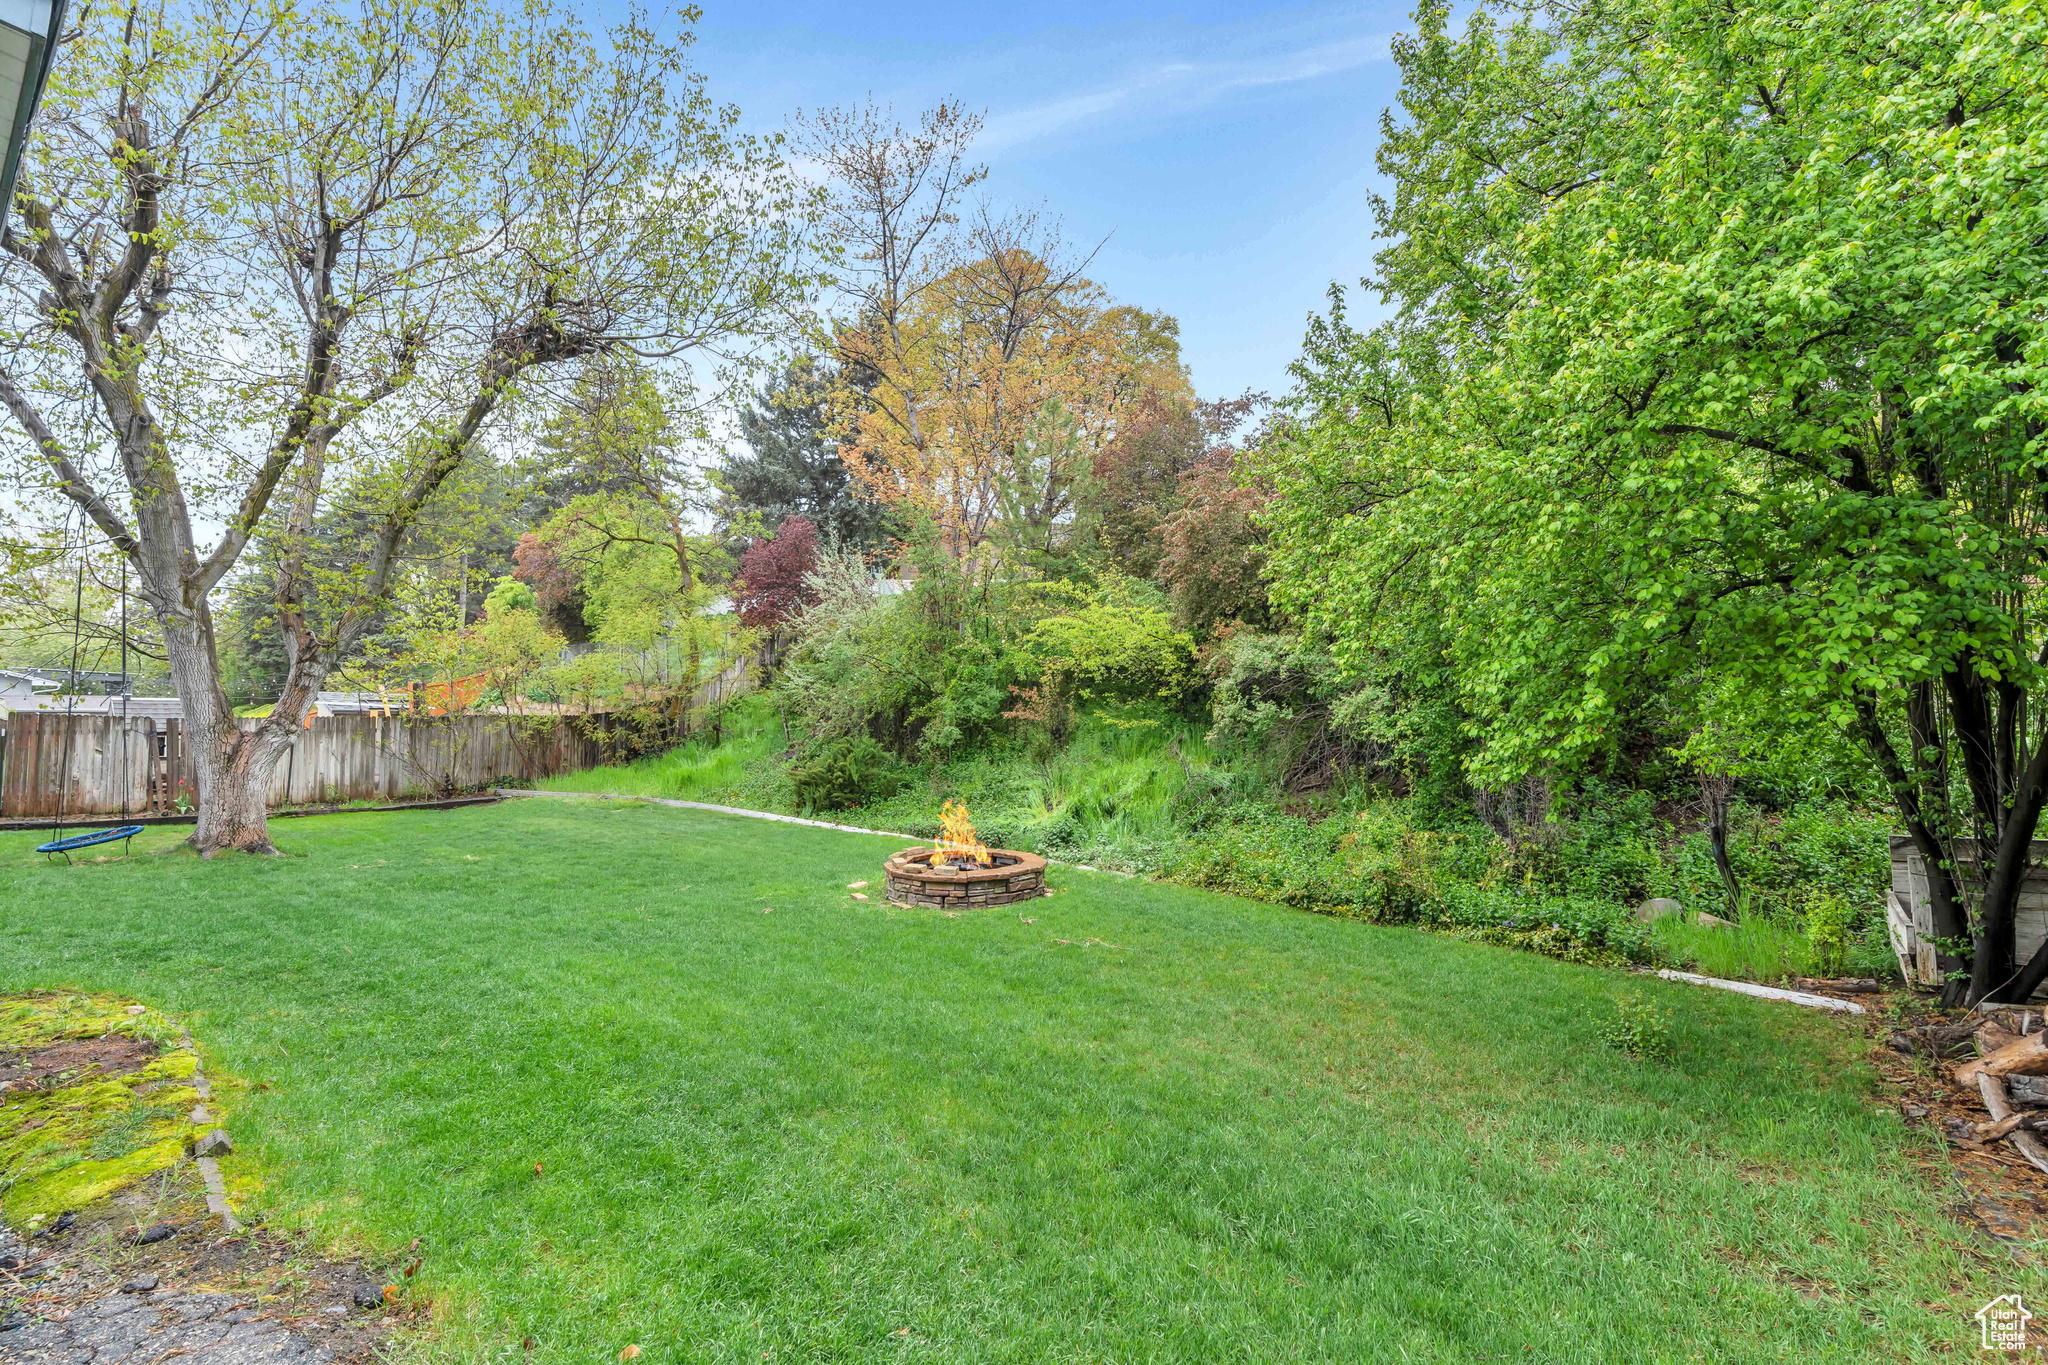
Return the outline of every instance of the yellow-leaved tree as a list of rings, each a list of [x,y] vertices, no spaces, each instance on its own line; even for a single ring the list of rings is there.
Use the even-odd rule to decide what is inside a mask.
[[[1188,393],[1174,318],[1117,303],[1085,274],[1092,254],[1070,250],[1056,225],[1028,212],[1000,216],[981,206],[963,225],[960,199],[985,173],[966,159],[979,119],[943,104],[909,130],[875,107],[821,112],[800,124],[797,144],[833,178],[830,226],[838,251],[837,295],[846,309],[831,338],[840,368],[839,411],[841,454],[858,486],[870,497],[927,514],[954,556],[974,558],[1004,519],[1044,529],[1073,518],[1094,457],[1146,392]]]

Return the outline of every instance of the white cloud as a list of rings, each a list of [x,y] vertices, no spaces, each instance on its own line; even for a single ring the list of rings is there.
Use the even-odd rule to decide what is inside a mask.
[[[1135,71],[1111,85],[990,116],[980,144],[985,151],[1002,151],[1095,124],[1111,116],[1126,118],[1205,106],[1236,92],[1310,81],[1388,60],[1391,42],[1386,35],[1370,35],[1278,54],[1225,61],[1163,63]]]

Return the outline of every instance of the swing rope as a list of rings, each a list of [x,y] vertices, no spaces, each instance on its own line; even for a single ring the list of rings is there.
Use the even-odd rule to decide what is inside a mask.
[[[39,845],[36,850],[47,855],[62,855],[69,865],[71,850],[119,840],[124,843],[124,856],[134,835],[142,831],[143,826],[128,824],[127,766],[127,727],[128,699],[123,691],[123,784],[121,800],[122,824],[115,828],[82,834],[66,839],[63,835],[68,807],[68,793],[72,778],[71,763],[75,745],[76,704],[82,631],[82,596],[85,561],[82,545],[75,580],[74,611],[74,638],[66,697],[64,754],[58,780],[59,796],[56,829],[59,838]],[[126,596],[126,566],[123,562],[121,603],[122,641],[122,673],[124,689],[127,683]],[[67,511],[64,540],[69,543],[70,515]]]
[[[120,578],[120,665],[122,694],[121,759],[121,823],[126,825],[129,815],[130,786],[132,775],[131,761],[132,733],[130,717],[130,702],[133,684],[129,676],[128,643],[127,561],[125,555],[121,561]]]
[[[66,722],[62,764],[59,779],[59,802],[56,829],[61,842],[72,775],[71,766],[75,734],[75,706],[82,622],[82,590],[84,561],[81,553],[76,572],[74,607],[74,637],[66,694]],[[70,516],[67,512],[65,539],[69,539]]]

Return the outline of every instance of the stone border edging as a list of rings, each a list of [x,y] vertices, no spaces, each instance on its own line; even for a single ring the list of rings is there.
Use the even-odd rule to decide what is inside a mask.
[[[921,839],[898,832],[851,826],[787,815],[677,799],[609,793],[555,791],[500,788],[494,790],[494,795],[505,798],[551,797],[643,802],[675,808],[698,810],[734,816],[905,840],[914,844],[931,844],[930,839]],[[1136,874],[1046,859],[1050,863],[1090,872],[1106,872],[1110,875],[1131,877]]]
[[[575,798],[640,802],[676,808],[699,810],[741,817],[906,840],[913,843],[930,843],[898,832],[850,826],[787,815],[677,799],[595,792],[572,792],[499,788],[493,794],[505,798]]]
[[[233,1233],[241,1231],[242,1227],[227,1201],[225,1183],[215,1158],[209,1154],[196,1155],[195,1163],[201,1174],[206,1193],[206,1202],[209,1212],[222,1219],[227,1232]],[[205,1103],[211,1098],[210,1084],[205,1077],[195,1043],[188,1030],[181,1035],[181,1045],[193,1053],[195,1068],[190,1080],[201,1102],[191,1111],[190,1120],[197,1127],[214,1121]],[[226,1136],[224,1128],[217,1126],[214,1130]]]

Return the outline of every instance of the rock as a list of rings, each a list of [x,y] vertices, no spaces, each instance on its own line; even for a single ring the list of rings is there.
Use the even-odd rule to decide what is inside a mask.
[[[150,1245],[167,1240],[175,1235],[178,1230],[176,1225],[169,1223],[157,1223],[139,1234],[134,1240],[136,1245]]]
[[[215,1128],[202,1135],[194,1144],[192,1149],[194,1157],[208,1157],[228,1154],[233,1151],[232,1143],[224,1129]]]
[[[382,1285],[369,1282],[364,1282],[355,1286],[352,1292],[352,1301],[357,1308],[367,1309],[381,1307],[385,1301]]]
[[[1695,918],[1697,924],[1706,927],[1734,927],[1731,922],[1705,912],[1699,912]]]
[[[127,1007],[125,1012],[130,1016],[137,1016],[146,1012],[146,1007],[136,1004]]]
[[[1650,922],[1668,915],[1683,913],[1682,903],[1672,898],[1659,897],[1647,900],[1636,909],[1635,916],[1639,921]]]
[[[159,1286],[159,1277],[153,1274],[144,1274],[131,1279],[123,1284],[121,1292],[132,1294],[148,1293],[153,1291]]]
[[[64,1211],[49,1227],[41,1229],[36,1235],[44,1237],[50,1237],[59,1235],[71,1229],[77,1222],[76,1212],[71,1211]]]

